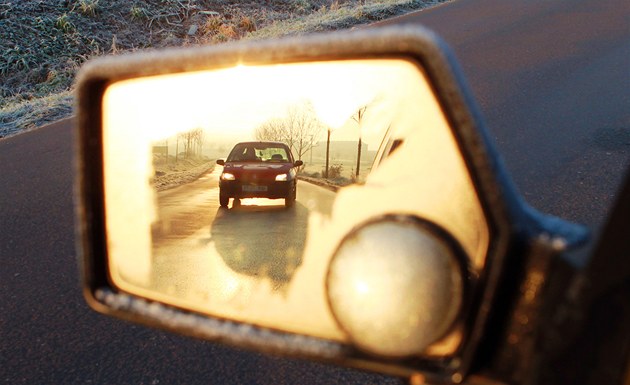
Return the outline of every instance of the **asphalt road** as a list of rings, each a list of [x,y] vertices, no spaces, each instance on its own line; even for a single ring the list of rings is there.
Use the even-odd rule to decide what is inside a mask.
[[[218,166],[195,181],[157,194],[157,220],[153,227],[151,260],[142,260],[140,256],[122,255],[121,259],[135,258],[135,262],[149,266],[149,275],[141,282],[126,282],[130,291],[138,290],[149,291],[154,299],[180,306],[186,306],[219,317],[239,320],[298,333],[305,332],[319,337],[341,339],[341,334],[334,322],[324,301],[313,304],[303,292],[314,282],[319,283],[316,272],[325,271],[327,260],[320,258],[308,258],[305,252],[309,214],[315,212],[329,216],[336,194],[330,190],[304,181],[298,181],[296,202],[292,207],[286,208],[282,199],[247,198],[228,208],[220,207],[218,180],[223,168]],[[120,279],[124,282],[124,277],[139,277],[132,271],[126,273],[123,260],[120,264],[114,262],[119,268]]]
[[[391,20],[383,24],[420,23],[435,31],[453,48],[507,167],[521,192],[529,203],[540,210],[588,225],[596,231],[601,225],[620,183],[620,177],[630,163],[630,81],[630,3],[624,0],[593,1],[589,0],[533,1],[460,0],[424,12]]]
[[[596,231],[601,226],[630,158],[630,58],[629,3],[624,0],[560,0],[556,1],[460,0],[395,22],[423,23],[441,34],[455,51],[508,168],[527,201],[539,209],[587,224]],[[72,205],[72,152],[73,134],[68,121],[0,141],[0,380],[8,384],[55,384],[66,383],[133,384],[213,383],[222,384],[395,384],[397,379],[323,365],[245,352],[130,324],[98,315],[87,308],[80,294],[75,253]]]

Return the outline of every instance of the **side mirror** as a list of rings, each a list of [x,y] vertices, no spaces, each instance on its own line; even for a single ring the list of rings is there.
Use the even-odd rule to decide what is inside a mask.
[[[223,159],[217,159],[216,162],[217,165],[221,165],[221,166],[225,165],[225,160]]]
[[[509,323],[516,312],[538,305],[544,293],[544,275],[550,260],[585,238],[583,228],[533,212],[517,195],[490,140],[454,59],[441,41],[425,29],[396,27],[331,34],[304,38],[169,51],[98,60],[85,66],[78,81],[78,222],[85,298],[95,311],[240,347],[319,360],[402,376],[415,376],[431,382],[458,383],[479,370],[479,356],[496,350],[496,333],[511,333],[511,338],[529,338],[526,330]],[[283,141],[298,158],[306,159],[313,177],[295,182],[281,164],[263,161],[239,164],[220,175],[204,163],[193,170],[202,177],[166,194],[155,187],[160,164],[192,154],[204,160],[218,157],[235,142]],[[236,190],[238,204],[226,211],[218,194],[223,182]],[[513,301],[523,285],[528,287],[527,301]],[[281,197],[291,203],[281,209],[273,202]],[[512,343],[503,347],[518,355],[520,347]],[[363,184],[350,183],[361,175],[367,175]],[[339,179],[347,186],[329,189]],[[185,190],[186,200],[174,195]]]
[[[297,160],[294,162],[294,166],[297,167],[299,167],[303,165],[303,161],[301,160]]]

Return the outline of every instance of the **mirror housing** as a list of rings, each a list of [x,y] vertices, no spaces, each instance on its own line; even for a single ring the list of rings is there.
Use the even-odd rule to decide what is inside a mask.
[[[309,358],[400,376],[421,378],[427,382],[460,383],[494,358],[492,354],[500,349],[507,356],[524,357],[530,345],[502,342],[505,335],[515,336],[517,341],[531,340],[528,330],[514,320],[520,312],[529,312],[543,301],[546,280],[535,277],[545,277],[557,255],[585,239],[584,230],[568,223],[540,215],[526,206],[516,192],[491,141],[454,58],[443,42],[428,30],[416,27],[393,27],[264,42],[234,44],[138,54],[120,58],[107,58],[87,64],[80,74],[77,89],[78,154],[77,187],[77,222],[85,299],[95,310],[117,317],[198,337],[271,353]],[[402,58],[416,64],[428,80],[457,145],[486,218],[491,238],[483,267],[465,277],[476,282],[475,289],[467,292],[457,319],[461,341],[453,351],[436,358],[429,355],[386,357],[373,354],[356,345],[273,329],[213,316],[182,308],[127,292],[114,284],[108,263],[109,253],[104,192],[103,96],[108,86],[118,81],[172,73],[182,73],[251,64],[302,63],[320,61],[384,58]],[[524,287],[529,290],[526,300],[517,295]],[[514,373],[502,373],[499,377],[510,378]],[[538,322],[533,312],[529,325]],[[224,165],[226,161],[219,159],[215,164]],[[297,160],[294,165],[301,166],[304,162]]]

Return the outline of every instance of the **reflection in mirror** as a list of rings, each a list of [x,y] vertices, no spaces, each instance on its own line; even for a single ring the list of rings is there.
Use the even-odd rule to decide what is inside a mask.
[[[103,101],[103,131],[107,242],[111,280],[122,290],[202,313],[276,329],[348,343],[349,339],[330,310],[325,285],[330,259],[346,234],[359,224],[392,213],[422,218],[446,229],[465,251],[472,272],[484,265],[489,239],[488,226],[456,142],[424,75],[415,64],[398,58],[256,66],[246,66],[132,79],[114,83],[107,88]],[[428,349],[427,354],[447,354],[457,347],[458,339],[451,333]]]

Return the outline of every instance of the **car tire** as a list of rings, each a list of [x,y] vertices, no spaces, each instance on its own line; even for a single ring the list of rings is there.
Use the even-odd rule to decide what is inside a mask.
[[[296,191],[297,189],[295,185],[290,193],[289,191],[289,195],[285,198],[285,206],[287,207],[291,207],[295,204],[296,198]]]
[[[221,207],[227,207],[229,203],[229,196],[220,193],[219,198],[219,202]]]

